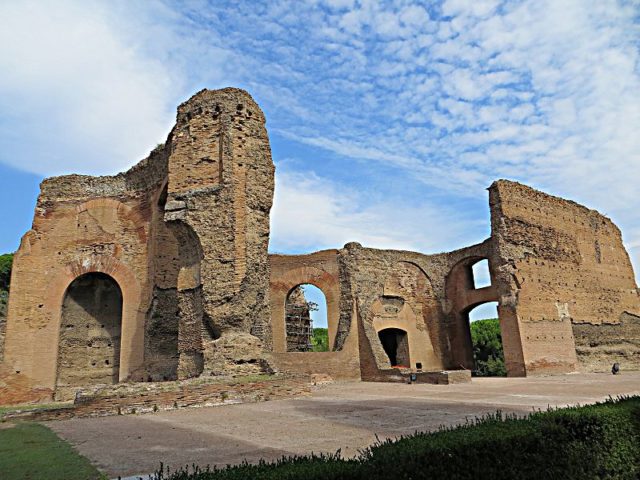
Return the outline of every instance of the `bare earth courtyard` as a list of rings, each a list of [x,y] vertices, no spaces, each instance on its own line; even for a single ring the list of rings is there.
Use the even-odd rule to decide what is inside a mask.
[[[163,462],[173,469],[186,465],[223,465],[240,463],[245,459],[253,463],[261,458],[275,459],[285,455],[342,451],[343,455],[350,456],[375,441],[375,437],[386,438],[464,422],[482,414],[497,411],[526,413],[533,409],[590,403],[612,396],[640,394],[640,371],[615,376],[608,374],[574,374],[550,377],[510,378],[480,378],[466,384],[442,386],[437,385],[354,382],[340,382],[316,388],[311,396],[259,403],[168,411],[149,414],[76,419],[48,422],[48,426],[70,443],[110,477],[127,476],[152,472]]]

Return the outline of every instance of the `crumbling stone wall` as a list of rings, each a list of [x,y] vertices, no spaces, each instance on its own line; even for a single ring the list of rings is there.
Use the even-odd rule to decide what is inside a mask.
[[[492,257],[493,247],[491,240],[483,243],[448,253],[429,255],[414,252],[365,248],[356,243],[347,244],[339,253],[347,282],[351,287],[351,295],[358,314],[352,321],[359,321],[361,334],[360,348],[362,377],[371,380],[384,379],[390,371],[391,366],[377,333],[385,328],[400,328],[408,333],[409,353],[413,370],[436,371],[447,369],[473,368],[469,327],[468,310],[474,306],[497,299],[494,286],[475,290],[469,266],[479,259]],[[459,270],[466,275],[453,275],[466,261],[468,268]]]
[[[268,262],[269,214],[273,199],[274,171],[263,112],[246,92],[236,89],[226,89],[218,91],[203,91],[179,107],[176,125],[167,142],[169,152],[167,196],[164,219],[176,231],[181,243],[181,262],[177,285],[182,324],[185,328],[179,333],[180,367],[182,377],[196,375],[203,371],[214,373],[227,373],[237,368],[245,371],[250,360],[259,368],[263,344],[269,346],[271,342],[268,295]]]
[[[355,267],[345,273],[351,277],[353,294],[358,306],[359,317],[375,357],[377,369],[390,368],[389,360],[378,337],[378,332],[385,328],[398,328],[409,332],[409,346],[412,366],[420,362],[425,370],[439,370],[445,368],[443,358],[448,355],[442,308],[430,277],[426,272],[430,268],[429,256],[411,252],[369,249],[353,243],[347,245],[341,254],[352,258],[345,264]],[[440,299],[443,289],[441,284]],[[441,351],[444,346],[445,352]]]
[[[343,262],[344,258],[338,250],[325,250],[305,255],[270,255],[270,290],[271,314],[270,322],[273,335],[270,357],[275,367],[281,371],[307,374],[322,373],[338,379],[361,379],[357,322],[351,320],[355,316],[352,299],[350,277],[346,272]],[[285,321],[285,308],[287,295],[296,287],[303,284],[312,284],[321,290],[326,297],[329,346],[330,352],[287,352]]]
[[[2,362],[4,355],[4,344],[6,328],[6,303],[0,301],[0,362]]]
[[[121,345],[118,379],[142,380],[144,353],[144,320],[149,303],[152,284],[149,274],[148,244],[152,238],[149,225],[151,195],[162,179],[161,157],[156,153],[126,173],[111,177],[88,177],[75,175],[48,179],[42,183],[32,228],[23,238],[15,257],[12,275],[6,339],[5,362],[14,374],[26,376],[35,389],[54,391],[59,364],[58,357],[62,324],[62,307],[67,289],[75,279],[86,273],[102,273],[114,279],[123,293]],[[62,360],[74,363],[89,361],[88,352],[82,351],[83,358]]]
[[[165,143],[129,171],[112,177],[64,176],[43,181],[32,228],[24,237],[16,257],[8,319],[5,366],[4,372],[21,376],[34,390],[55,392],[60,365],[92,365],[87,348],[65,348],[72,344],[88,340],[77,332],[68,335],[62,330],[63,300],[74,279],[91,272],[110,276],[123,293],[119,362],[109,362],[117,371],[112,380],[167,380],[209,373],[253,373],[268,368],[263,357],[263,346],[271,344],[268,295],[268,257],[269,212],[272,203],[274,170],[262,111],[245,91],[234,89],[200,92],[179,107],[176,125]],[[57,383],[71,396],[71,384],[85,383],[87,376]]]
[[[0,393],[13,401],[69,396],[86,383],[172,380],[204,375],[234,375],[279,370],[373,380],[402,379],[391,366],[378,334],[391,327],[406,332],[409,368],[423,371],[424,377],[448,382],[445,370],[473,369],[468,311],[483,303],[497,300],[507,369],[509,376],[605,369],[615,360],[627,368],[640,368],[640,300],[631,265],[618,229],[609,219],[576,203],[550,196],[517,183],[501,180],[489,187],[492,236],[482,243],[451,252],[429,255],[416,252],[371,249],[352,242],[343,248],[304,255],[268,255],[269,219],[274,187],[274,171],[263,112],[247,93],[237,89],[201,91],[179,107],[176,122],[166,141],[131,170],[111,177],[63,176],[43,181],[31,230],[25,234],[14,260],[0,386]],[[287,352],[284,317],[286,296],[294,287],[307,282],[321,288],[327,300],[331,352]],[[113,298],[102,312],[90,301],[82,314],[82,302],[101,299],[100,287],[88,287],[92,294],[76,296],[71,285],[86,274],[107,276],[122,293],[121,307]],[[492,285],[475,289],[471,266],[483,258],[488,260]],[[116,319],[115,310],[121,310],[120,320],[103,321],[102,313]],[[0,345],[3,325],[0,315]]]
[[[490,203],[492,215],[492,236],[496,244],[496,275],[500,292],[500,315],[516,318],[522,341],[526,374],[564,372],[576,370],[607,370],[616,359],[631,368],[639,368],[637,319],[640,314],[640,301],[629,256],[623,246],[619,229],[606,217],[573,202],[548,195],[518,183],[501,180],[490,186]]]
[[[468,312],[482,303],[497,301],[508,376],[607,370],[615,360],[632,370],[638,368],[640,301],[631,266],[617,227],[607,218],[572,202],[553,197],[517,183],[501,180],[489,188],[493,235],[483,243],[447,253],[428,255],[412,252],[370,249],[353,242],[335,252],[338,274],[332,280],[333,285],[339,284],[339,325],[335,339],[335,350],[340,351],[354,331],[351,327],[355,324],[358,338],[361,378],[374,380],[395,378],[378,333],[385,328],[397,328],[407,333],[411,370],[474,369]],[[272,295],[274,299],[282,278],[304,268],[321,278],[324,267],[317,254],[272,257]],[[474,264],[485,258],[489,263],[491,286],[475,288],[472,269]],[[274,317],[271,322],[276,326],[280,320]]]

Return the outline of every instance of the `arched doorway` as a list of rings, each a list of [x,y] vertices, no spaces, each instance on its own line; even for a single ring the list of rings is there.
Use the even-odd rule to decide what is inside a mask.
[[[506,376],[506,371],[502,338],[502,334],[497,310],[498,302],[487,302],[476,306],[466,313],[469,324],[469,333],[472,347],[474,367],[472,371],[474,376]]]
[[[327,307],[326,298],[322,290],[312,284],[302,284],[295,287],[288,293],[285,306],[285,323],[287,351],[292,352],[318,352],[330,350],[328,334]]]
[[[392,367],[404,367],[409,368],[411,364],[409,354],[409,346],[407,332],[401,329],[395,328],[388,328],[379,331],[378,335],[384,350],[388,357]]]
[[[96,272],[82,275],[75,279],[68,287],[63,299],[58,354],[58,362],[56,388],[56,398],[68,397],[75,387],[98,384],[113,384],[119,381],[119,373],[122,321],[122,293],[118,284],[113,278],[103,273]]]

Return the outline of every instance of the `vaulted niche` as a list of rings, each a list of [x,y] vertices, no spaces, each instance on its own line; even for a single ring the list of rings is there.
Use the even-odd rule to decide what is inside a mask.
[[[113,384],[119,382],[120,345],[122,321],[122,292],[114,279],[104,273],[87,273],[76,278],[69,286],[65,294],[62,307],[60,336],[59,340],[56,397],[66,397],[73,387],[100,384]]]
[[[409,355],[409,346],[407,332],[401,329],[395,328],[388,328],[379,331],[378,335],[384,350],[388,357],[392,367],[402,367],[409,368],[411,365]]]

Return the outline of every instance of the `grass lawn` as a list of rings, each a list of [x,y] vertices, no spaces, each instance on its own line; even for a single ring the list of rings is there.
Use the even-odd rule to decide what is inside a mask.
[[[106,478],[83,457],[78,454],[69,444],[62,440],[46,427],[38,424],[25,422],[11,423],[0,423],[0,479],[5,480],[78,480],[101,479]]]

